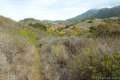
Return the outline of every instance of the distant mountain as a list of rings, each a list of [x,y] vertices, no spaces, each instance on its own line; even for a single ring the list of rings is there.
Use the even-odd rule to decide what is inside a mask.
[[[40,23],[38,24],[43,24],[48,26],[56,24],[62,24],[60,23],[67,25],[67,26],[74,25],[80,22],[80,21],[92,18],[96,18],[100,19],[114,17],[119,17],[120,15],[120,6],[116,6],[116,7],[109,8],[95,9],[88,10],[88,11],[82,14],[72,18],[68,19],[64,21],[59,21],[61,20],[56,21],[44,20],[39,20],[31,18],[27,18],[23,20],[19,21],[19,23],[26,24],[26,25],[31,24]]]
[[[26,18],[24,19],[19,21],[19,23],[26,24],[30,24],[41,23],[47,25],[51,25],[60,23],[64,23],[64,21],[60,20],[55,21],[47,20],[40,20],[32,18]]]
[[[41,24],[47,25],[51,25],[53,22],[54,21],[46,20],[39,20],[32,18],[27,18],[18,22],[25,25],[40,23]]]
[[[115,6],[117,7],[109,8],[95,9],[89,10],[81,15],[79,15],[75,17],[71,18],[67,20],[66,20],[65,24],[69,24],[68,25],[76,23],[82,21],[80,20],[84,20],[90,18],[106,18],[115,17],[119,17],[120,15],[120,6]]]

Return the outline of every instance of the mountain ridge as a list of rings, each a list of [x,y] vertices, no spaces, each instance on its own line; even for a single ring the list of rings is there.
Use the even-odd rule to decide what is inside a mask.
[[[116,7],[108,8],[95,9],[91,9],[82,14],[72,18],[66,20],[66,24],[71,24],[79,22],[82,20],[88,19],[91,18],[101,18],[99,19],[106,18],[115,17],[119,17],[120,15],[120,6],[114,6]]]
[[[18,21],[12,20],[14,21],[19,23],[20,21],[20,23],[23,22],[23,23],[26,22],[24,23],[28,22],[27,23],[31,22],[35,23],[33,22],[37,23],[52,24],[57,24],[62,23],[66,25],[71,25],[76,24],[82,21],[83,20],[92,18],[96,18],[100,19],[114,17],[119,17],[120,15],[120,5],[118,6],[116,6],[111,8],[107,8],[95,9],[91,9],[82,14],[76,16],[72,18],[70,18],[66,20],[59,20],[55,21],[49,20],[42,20],[31,18],[26,18],[22,20]],[[1,18],[8,19],[13,20],[12,19],[5,17],[3,17]]]

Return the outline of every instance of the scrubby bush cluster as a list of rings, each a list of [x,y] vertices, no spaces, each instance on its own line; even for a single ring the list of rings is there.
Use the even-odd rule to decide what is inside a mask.
[[[9,29],[9,30],[5,28],[6,29],[2,29],[2,31],[0,33],[0,80],[41,80],[42,78],[41,69],[42,69],[40,61],[40,57],[39,48],[37,46],[38,42],[37,41],[37,35],[36,33],[31,30],[33,29],[27,28],[23,28],[13,29],[15,28]]]
[[[93,34],[94,34],[94,35],[99,37],[100,36],[105,37],[109,36],[110,37],[119,37],[120,33],[120,29],[119,25],[120,25],[118,21],[112,21],[114,20],[107,21],[109,20],[106,21],[104,22],[106,23],[102,23],[96,26],[94,26],[90,27],[89,32]]]
[[[7,80],[6,76],[11,75],[16,78],[13,80],[119,80],[120,78],[120,67],[119,69],[120,63],[120,26],[119,28],[120,23],[119,20],[109,19],[99,20],[93,19],[81,21],[80,26],[79,24],[75,24],[68,26],[67,26],[62,22],[58,24],[59,23],[42,22],[38,20],[31,19],[27,19],[18,23],[11,21],[15,25],[11,27],[10,28],[7,24],[3,27],[0,26],[0,80]],[[6,21],[0,21],[1,26],[2,25],[9,22],[9,21],[4,20]],[[86,28],[84,28],[84,25],[89,26]],[[1,74],[2,72],[2,76],[1,78]]]
[[[115,39],[95,39],[95,40],[91,38],[80,38],[82,39],[76,38],[65,38],[61,39],[57,38],[59,39],[53,39],[55,40],[51,42],[47,40],[47,42],[43,42],[46,44],[44,46],[44,43],[41,49],[43,50],[40,52],[45,53],[42,55],[43,65],[43,66],[47,66],[43,68],[46,79],[45,80],[83,80],[97,80],[101,79],[108,80],[108,78],[112,79],[117,78],[119,78],[120,74],[119,72],[120,70],[119,65],[120,67],[120,56],[119,58],[120,53],[120,49],[119,39],[113,40]]]

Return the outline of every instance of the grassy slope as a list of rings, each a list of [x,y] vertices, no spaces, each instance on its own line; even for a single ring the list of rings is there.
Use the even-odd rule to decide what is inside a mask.
[[[94,24],[94,25],[99,24],[96,21],[92,23],[88,20],[89,21],[82,22],[76,25],[60,30],[54,29],[49,29],[48,27],[47,31],[43,31],[38,29],[33,28],[29,26],[25,27],[16,25],[15,27],[7,26],[3,27],[3,23],[0,27],[0,58],[1,56],[0,64],[2,64],[2,68],[1,66],[0,69],[4,75],[3,78],[4,76],[5,79],[8,74],[5,73],[8,72],[19,78],[17,80],[47,80],[84,80],[82,79],[89,80],[93,80],[97,77],[115,77],[120,76],[119,70],[120,71],[119,65],[120,61],[120,42],[119,44],[120,39],[118,36],[114,37],[108,36],[100,37],[100,36],[93,38],[94,37],[81,36],[81,33],[78,37],[79,32],[80,32],[78,27],[88,26],[89,23],[90,27]],[[119,25],[117,21],[117,23],[112,21],[112,23],[108,21],[109,26],[111,26],[110,23],[111,24],[116,24]],[[87,33],[90,33],[89,31],[89,27],[87,27]],[[58,34],[63,31],[62,36]],[[66,31],[69,30],[69,32],[65,33],[63,32]],[[83,33],[83,35],[86,35],[86,33]],[[111,27],[113,27],[114,30],[114,25]],[[117,31],[120,28],[118,27]],[[16,24],[15,21],[14,24]],[[77,31],[77,36],[76,34]],[[93,33],[96,34],[98,33]]]

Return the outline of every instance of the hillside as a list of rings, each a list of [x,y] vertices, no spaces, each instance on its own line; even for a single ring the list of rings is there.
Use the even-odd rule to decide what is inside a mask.
[[[120,15],[120,6],[115,6],[117,7],[109,8],[95,9],[88,10],[88,11],[82,14],[67,20],[66,23],[67,24],[72,24],[80,22],[82,20],[88,19],[91,18],[101,18],[99,19],[104,18],[117,17],[119,17]]]
[[[120,6],[114,6],[116,7],[109,8],[95,9],[88,10],[88,11],[82,14],[77,16],[63,21],[61,20],[56,21],[44,20],[39,20],[32,18],[27,18],[23,20],[20,20],[19,23],[23,23],[27,25],[30,23],[34,24],[37,23],[43,24],[49,26],[56,25],[57,24],[61,24],[61,23],[65,25],[65,26],[69,26],[74,25],[78,23],[87,19],[95,19],[93,18],[101,19],[115,17],[119,17],[120,15]]]
[[[4,26],[5,27],[9,26],[13,27],[17,26],[17,22],[9,18],[2,16],[0,16],[0,26]]]
[[[117,14],[119,11],[119,7],[113,7],[115,8],[111,8],[96,10],[89,10],[86,14],[82,14],[82,18],[78,15],[76,20],[76,18],[69,19],[74,21],[71,25],[65,25],[66,21],[56,21],[42,20],[38,20],[33,18],[29,18],[18,21],[18,22],[6,17],[0,17],[0,80],[99,80],[99,78],[105,80],[110,80],[114,79],[119,80],[120,72],[120,19]],[[111,15],[109,11],[115,10],[116,12],[116,8],[117,10],[116,14]],[[94,17],[95,14],[98,17]],[[99,13],[101,15],[97,15]],[[109,14],[110,16],[107,15]],[[84,20],[81,19],[86,19]]]

